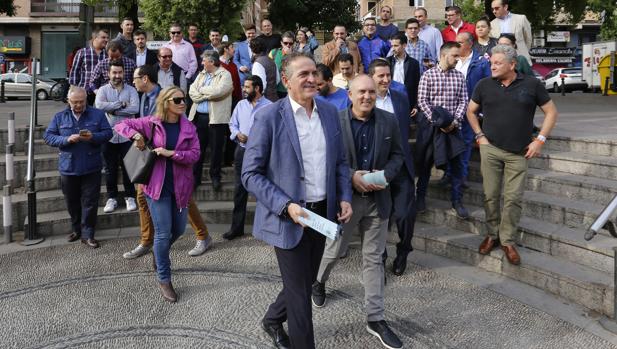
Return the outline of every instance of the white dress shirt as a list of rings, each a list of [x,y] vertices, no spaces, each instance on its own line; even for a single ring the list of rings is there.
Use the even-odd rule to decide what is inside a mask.
[[[307,202],[317,202],[326,199],[326,144],[325,135],[323,130],[315,101],[313,101],[313,109],[309,118],[306,109],[296,102],[289,95],[289,98],[294,115],[301,151],[302,162],[303,162],[306,199]]]
[[[501,19],[500,27],[502,35],[504,33],[509,33],[513,34],[512,30],[511,32],[511,27],[510,25],[512,16],[510,12],[508,12],[503,18],[499,18]]]
[[[146,64],[147,48],[146,50],[145,48],[141,54],[137,49],[136,52],[136,57],[135,61],[136,63],[136,67],[140,67]]]
[[[387,111],[394,114],[394,110],[390,93],[389,89],[384,97],[381,97],[378,93],[377,96],[376,100],[376,104],[375,106],[379,109]]]
[[[406,52],[402,59],[395,57],[395,62],[394,69],[392,77],[393,80],[398,82],[402,84],[405,84],[404,63],[406,56]]]
[[[462,73],[466,79],[469,67],[471,60],[472,54],[470,54],[466,59],[460,58],[457,62],[455,69]]]

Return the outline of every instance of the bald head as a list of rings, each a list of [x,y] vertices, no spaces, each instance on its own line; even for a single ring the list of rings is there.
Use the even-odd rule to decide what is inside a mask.
[[[172,60],[173,54],[170,48],[164,47],[163,47],[159,49],[158,54],[159,66],[164,69],[166,70],[170,68],[170,67],[173,62]]]

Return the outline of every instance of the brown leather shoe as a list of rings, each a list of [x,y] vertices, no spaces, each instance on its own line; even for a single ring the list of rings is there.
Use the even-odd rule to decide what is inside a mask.
[[[489,236],[487,236],[483,241],[479,247],[479,253],[483,255],[488,255],[498,244],[498,240],[494,239]]]
[[[68,242],[73,242],[79,240],[81,236],[79,233],[73,232],[68,236]]]
[[[510,263],[514,265],[519,265],[520,263],[520,257],[514,246],[501,246],[502,251],[503,250],[506,257],[509,262]]]
[[[167,283],[159,282],[159,285],[161,292],[162,295],[165,300],[171,303],[173,303],[177,301],[177,295],[170,281]]]
[[[100,246],[98,242],[98,241],[93,238],[89,238],[91,239],[81,239],[81,242],[91,248],[95,249],[99,247]]]

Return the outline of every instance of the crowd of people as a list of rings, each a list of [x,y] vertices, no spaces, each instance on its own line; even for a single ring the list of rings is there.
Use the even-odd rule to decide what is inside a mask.
[[[314,348],[312,311],[327,304],[326,284],[339,259],[345,257],[354,234],[362,236],[362,283],[365,290],[366,329],[388,348],[401,348],[403,344],[385,320],[386,242],[389,229],[397,232],[399,238],[391,269],[396,276],[405,274],[417,214],[427,210],[426,194],[433,166],[446,172],[439,184],[449,185],[452,208],[460,220],[470,218],[463,201],[473,144],[480,148],[488,234],[478,249],[484,255],[500,245],[509,263],[521,263],[515,245],[528,159],[539,154],[557,119],[557,110],[541,83],[529,74],[530,26],[524,15],[511,14],[507,0],[494,0],[492,6],[496,19],[479,18],[475,23],[463,22],[461,8],[452,5],[445,10],[446,27],[441,31],[427,22],[427,9],[417,7],[401,33],[392,21],[392,8],[382,5],[379,18],[364,18],[361,38],[354,42],[343,25],[334,26],[331,40],[322,45],[319,65],[313,56],[319,43],[308,27],[277,35],[270,20],[261,20],[259,36],[255,24],[244,27],[244,40],[233,43],[217,28],[210,29],[208,42],[199,36],[199,26],[190,24],[186,40],[180,23],[169,26],[170,42],[155,52],[147,48],[147,33],[135,29],[131,19],[122,20],[118,36],[110,41],[107,31],[97,30],[89,46],[76,52],[70,71],[69,107],[55,115],[44,135],[48,145],[58,147],[62,188],[73,226],[68,241],[80,241],[92,248],[100,247],[95,234],[102,171],[105,175],[107,200],[102,211],[109,214],[119,208],[118,176],[121,172],[127,211],[139,210],[141,234],[138,246],[122,256],[130,260],[153,252],[153,265],[164,300],[175,302],[178,296],[171,282],[170,247],[184,232],[188,220],[196,234],[196,245],[188,254],[200,256],[213,244],[194,197],[208,157],[210,182],[214,192],[222,190],[222,168],[234,164],[234,207],[230,229],[222,236],[229,241],[245,234],[248,193],[257,198],[252,236],[273,246],[284,286],[262,319],[262,326],[278,348]],[[133,186],[121,161],[133,145],[141,149],[149,145],[157,155],[148,184]],[[342,225],[342,236],[334,241],[302,224],[308,210]],[[533,136],[535,108],[539,106],[547,117],[537,135]],[[411,124],[417,124],[416,145],[409,146]],[[377,172],[385,182],[371,182],[366,175]]]

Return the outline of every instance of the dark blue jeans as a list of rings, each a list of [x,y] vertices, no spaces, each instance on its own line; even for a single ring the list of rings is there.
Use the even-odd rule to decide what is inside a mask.
[[[462,195],[461,186],[463,177],[462,170],[462,154],[449,161],[448,166],[450,170],[451,188],[451,202],[456,202],[461,201]],[[418,199],[422,199],[426,197],[426,194],[430,177],[432,167],[432,163],[424,168],[418,168],[417,196]]]
[[[472,151],[472,147],[475,137],[473,130],[466,119],[465,119],[462,125],[462,136],[464,141],[465,147],[465,151],[461,154],[462,170],[462,177],[463,181],[467,180],[468,175],[469,171],[469,162],[471,157]],[[444,175],[451,177],[451,170],[449,165]]]
[[[174,197],[162,197],[158,200],[155,200],[146,195],[146,198],[155,230],[153,248],[154,255],[156,262],[159,281],[166,283],[171,281],[171,263],[169,253],[171,246],[185,231],[187,220],[188,208],[178,210]]]

